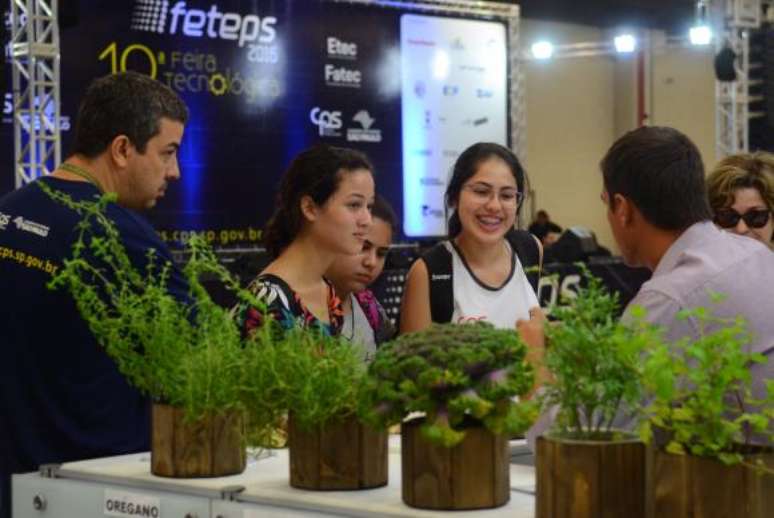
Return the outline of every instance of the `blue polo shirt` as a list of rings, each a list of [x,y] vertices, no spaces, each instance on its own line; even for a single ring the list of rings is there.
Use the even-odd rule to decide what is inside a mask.
[[[10,506],[10,474],[36,470],[41,464],[62,462],[148,450],[150,435],[150,401],[129,385],[92,335],[67,292],[50,290],[46,286],[52,275],[70,255],[80,215],[49,197],[38,185],[40,181],[79,200],[95,199],[100,194],[93,184],[45,177],[0,198],[0,516],[5,516]],[[117,226],[129,256],[135,266],[143,268],[148,249],[155,249],[161,259],[172,261],[169,251],[148,222],[137,213],[110,203],[106,212]],[[173,268],[168,291],[180,300],[186,300],[188,289],[179,269]]]

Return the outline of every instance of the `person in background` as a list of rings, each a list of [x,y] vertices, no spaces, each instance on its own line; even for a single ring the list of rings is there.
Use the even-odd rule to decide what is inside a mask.
[[[341,299],[344,315],[341,335],[362,347],[365,360],[372,358],[378,345],[394,337],[395,329],[378,300],[368,288],[382,273],[395,230],[396,218],[393,210],[386,200],[377,195],[371,212],[373,222],[360,253],[355,255],[339,255],[328,269],[325,276],[332,282],[338,295]]]
[[[745,153],[729,156],[719,162],[707,178],[707,186],[710,205],[714,213],[714,221],[717,226],[737,234],[755,238],[773,249],[774,217],[774,154],[759,151],[754,153]]]
[[[538,238],[545,247],[555,242],[558,238],[562,231],[562,227],[551,221],[548,213],[544,210],[538,210],[535,221],[528,227],[528,231]]]
[[[527,232],[513,230],[524,194],[524,172],[517,158],[509,149],[495,143],[477,143],[466,149],[457,159],[445,195],[446,206],[453,212],[448,223],[449,239],[438,244],[414,263],[408,274],[401,308],[400,333],[408,333],[424,329],[434,322],[462,323],[483,320],[501,328],[519,329],[521,334],[535,349],[538,358],[543,346],[543,318],[534,289],[524,272],[525,267],[540,267],[542,248],[538,240]]]
[[[0,516],[10,516],[10,474],[37,470],[41,464],[66,462],[149,450],[150,442],[150,401],[129,385],[92,334],[68,293],[48,290],[47,283],[71,253],[81,215],[53,199],[44,191],[44,187],[67,195],[75,201],[97,200],[102,193],[117,193],[117,201],[107,204],[106,215],[112,220],[135,267],[144,271],[149,252],[154,251],[157,259],[172,263],[171,253],[139,212],[153,207],[164,194],[169,184],[180,178],[177,156],[188,117],[187,106],[170,88],[144,75],[128,72],[95,79],[87,89],[79,107],[71,155],[52,173],[0,198],[0,348],[3,358],[0,362]],[[187,301],[188,287],[178,269],[171,267],[167,290],[180,301]]]
[[[302,152],[296,156],[281,179],[275,211],[264,232],[264,243],[274,259],[251,283],[249,289],[267,306],[266,311],[283,330],[297,326],[317,329],[327,334],[338,335],[341,331],[344,316],[341,303],[332,284],[323,276],[339,255],[355,255],[361,252],[372,223],[370,210],[374,199],[373,167],[365,155],[352,149],[318,145]],[[235,317],[245,336],[265,322],[263,312],[251,306],[242,303],[234,309]]]

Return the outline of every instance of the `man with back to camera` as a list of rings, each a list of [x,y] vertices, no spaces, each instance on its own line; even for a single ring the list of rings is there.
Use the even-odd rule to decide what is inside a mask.
[[[630,266],[645,266],[653,272],[651,279],[645,283],[627,307],[623,318],[628,318],[633,305],[642,306],[647,312],[646,320],[664,326],[666,340],[675,341],[683,337],[699,338],[699,329],[695,319],[678,320],[675,315],[683,309],[705,306],[721,317],[744,316],[754,337],[750,350],[767,356],[767,363],[751,365],[754,398],[765,397],[765,380],[774,378],[774,258],[766,246],[755,240],[721,231],[712,222],[712,214],[706,194],[704,169],[698,149],[687,137],[675,129],[663,127],[643,127],[628,133],[613,144],[601,163],[604,185],[602,198],[607,208],[607,218],[624,260]],[[719,303],[712,303],[712,292],[723,294],[726,298]]]
[[[0,352],[0,507],[0,516],[10,515],[10,474],[36,470],[40,464],[55,463],[148,450],[150,434],[150,407],[148,399],[129,386],[90,332],[67,292],[49,290],[45,285],[70,252],[80,215],[50,198],[38,184],[42,183],[77,200],[97,199],[103,192],[117,193],[117,203],[108,204],[107,214],[117,227],[134,266],[143,268],[148,250],[153,249],[161,260],[171,261],[171,254],[150,225],[137,211],[152,208],[164,194],[169,182],[180,179],[177,157],[188,115],[187,106],[172,90],[145,75],[129,72],[95,79],[88,88],[79,108],[71,155],[51,174],[0,198]],[[172,269],[168,290],[181,301],[187,299],[187,286],[178,269]]]
[[[766,355],[768,363],[751,365],[754,398],[762,398],[766,393],[765,380],[774,378],[774,303],[770,300],[774,290],[774,259],[766,246],[755,240],[719,230],[712,222],[712,214],[706,194],[704,169],[698,149],[687,137],[675,129],[664,127],[641,127],[626,134],[613,144],[600,164],[604,187],[602,199],[606,206],[608,222],[626,264],[633,267],[646,267],[653,272],[651,279],[643,284],[624,312],[623,319],[630,319],[632,306],[639,305],[647,311],[646,320],[664,327],[664,339],[674,342],[683,337],[699,338],[699,329],[695,319],[679,320],[675,317],[679,311],[700,306],[709,308],[719,317],[744,316],[755,339],[748,350]],[[534,439],[549,428],[554,418],[554,412],[545,412],[528,433],[529,446],[534,446]],[[632,422],[622,415],[615,425],[620,428],[631,428]],[[725,294],[725,299],[719,303],[712,303],[712,292]]]

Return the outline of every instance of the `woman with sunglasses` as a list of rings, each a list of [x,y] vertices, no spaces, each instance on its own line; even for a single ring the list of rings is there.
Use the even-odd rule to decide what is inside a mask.
[[[522,336],[530,342],[542,344],[542,317],[535,292],[528,280],[521,260],[516,251],[520,241],[511,239],[524,191],[524,172],[516,156],[504,146],[491,143],[478,143],[465,150],[456,161],[445,195],[446,206],[453,212],[448,223],[449,239],[440,243],[415,262],[408,274],[401,310],[400,333],[422,330],[434,322],[461,323],[484,320],[500,328],[519,328]],[[534,251],[536,264],[542,257],[542,249],[538,240],[526,232],[518,232],[522,242]],[[451,268],[446,271],[438,269],[438,256],[450,258]],[[443,282],[451,285],[451,293],[441,297],[435,295]],[[451,306],[444,312],[438,308],[445,303]]]
[[[774,209],[774,155],[764,152],[734,154],[719,162],[709,176],[707,182],[709,200],[714,213],[714,221],[716,225],[734,233],[755,238],[772,247],[772,236],[774,232],[774,222],[771,214]]]

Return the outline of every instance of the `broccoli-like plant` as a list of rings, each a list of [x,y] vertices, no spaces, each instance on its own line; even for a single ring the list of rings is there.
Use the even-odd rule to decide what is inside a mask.
[[[381,347],[369,367],[361,400],[361,412],[365,420],[376,426],[388,426],[399,422],[410,412],[423,412],[427,416],[421,432],[431,441],[451,448],[464,439],[466,423],[471,421],[481,423],[493,433],[519,434],[530,426],[537,414],[536,405],[525,401],[514,401],[513,396],[525,396],[532,387],[534,377],[533,368],[526,359],[527,347],[514,330],[499,330],[485,322],[461,325],[437,324],[417,333],[403,335]]]
[[[541,398],[546,408],[557,407],[558,411],[553,433],[564,438],[596,440],[613,439],[616,435],[612,428],[616,417],[628,412],[633,413],[641,398],[640,357],[645,348],[659,337],[657,330],[644,322],[642,310],[635,309],[633,322],[623,323],[617,317],[619,307],[617,294],[608,292],[599,278],[595,277],[586,269],[582,268],[586,285],[580,288],[576,298],[569,300],[569,304],[555,308],[552,313],[559,321],[547,327],[547,347],[545,363],[552,376]]]
[[[256,350],[262,342],[272,342],[269,328],[252,336],[252,343],[243,341],[238,328],[228,311],[212,302],[200,280],[202,274],[212,275],[224,282],[240,298],[259,308],[260,304],[249,291],[240,289],[238,283],[220,263],[205,241],[195,236],[187,243],[192,256],[183,270],[190,289],[189,301],[179,301],[168,292],[168,281],[172,265],[159,259],[153,250],[149,251],[144,270],[130,260],[116,226],[107,215],[108,205],[115,201],[115,194],[107,194],[97,201],[75,201],[66,194],[39,183],[49,196],[82,215],[71,256],[50,281],[49,288],[67,290],[93,333],[130,384],[156,401],[183,408],[186,419],[193,421],[231,411],[241,412],[245,418],[248,443],[259,444],[274,430],[275,422],[246,403],[250,394],[259,389],[250,375],[252,363],[261,362]]]
[[[682,311],[677,315],[678,319],[692,319],[697,323],[700,337],[696,340],[685,338],[673,343],[663,343],[649,351],[644,360],[643,377],[647,403],[643,408],[644,419],[639,428],[641,437],[647,442],[653,438],[654,428],[658,430],[668,452],[676,454],[688,454],[715,458],[726,464],[742,463],[745,454],[751,452],[750,443],[771,444],[774,437],[774,381],[767,381],[768,396],[759,393],[756,400],[751,393],[751,365],[767,362],[764,355],[746,351],[751,339],[745,320],[741,317],[725,318],[714,316],[708,308],[700,307]],[[712,299],[721,300],[723,296],[715,294]]]

